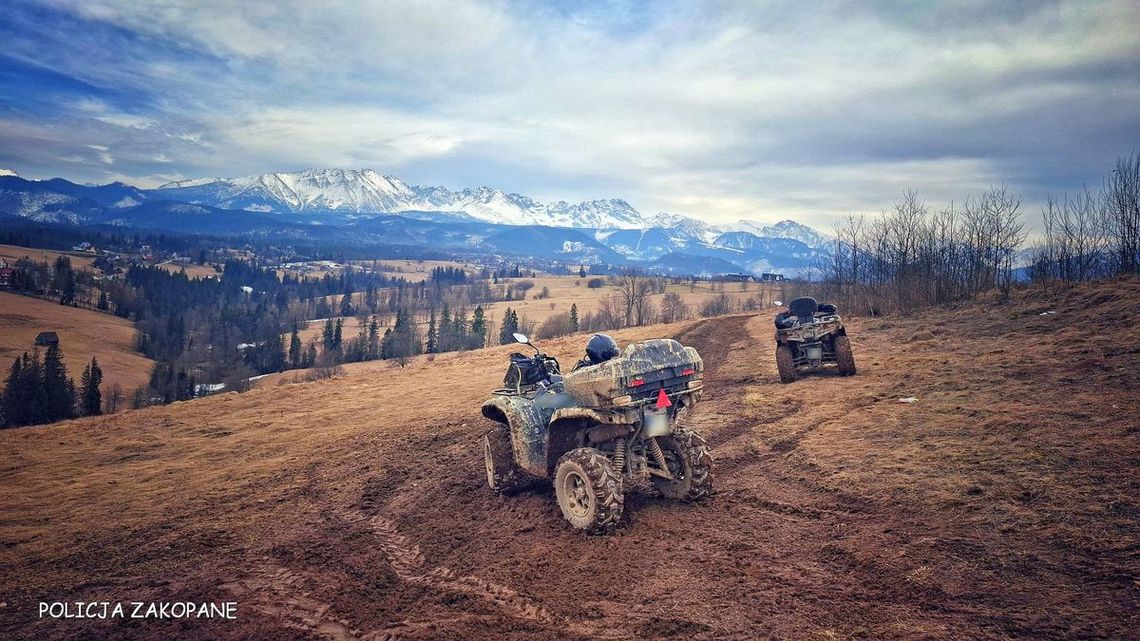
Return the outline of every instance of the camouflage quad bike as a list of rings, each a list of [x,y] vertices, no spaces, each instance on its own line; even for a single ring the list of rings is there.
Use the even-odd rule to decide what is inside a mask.
[[[488,485],[499,493],[511,493],[551,479],[559,507],[571,526],[594,534],[611,531],[622,518],[625,488],[647,479],[667,498],[694,501],[709,494],[712,488],[711,457],[703,437],[677,424],[678,417],[695,405],[701,395],[703,363],[695,349],[666,338],[630,344],[617,357],[561,375],[557,361],[537,351],[533,358],[514,353],[505,380],[506,388],[495,391],[482,407],[482,415],[498,423],[485,435],[484,450]],[[530,345],[525,335],[515,334],[516,341]]]
[[[788,383],[797,380],[800,371],[818,368],[834,364],[842,376],[852,375],[857,372],[851,345],[841,318],[837,313],[834,305],[817,303],[812,297],[801,297],[791,301],[788,306],[790,311],[778,314],[776,318],[776,359],[781,382]]]

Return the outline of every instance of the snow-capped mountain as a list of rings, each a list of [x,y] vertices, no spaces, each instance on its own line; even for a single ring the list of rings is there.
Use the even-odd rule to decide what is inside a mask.
[[[222,208],[265,212],[296,213],[315,211],[331,211],[385,213],[417,208],[418,195],[402,181],[371,170],[356,171],[352,170],[326,169],[291,173],[279,172],[236,178],[205,178],[169,183],[154,190],[155,194],[167,199],[180,200]]]
[[[717,227],[692,217],[664,212],[659,212],[650,217],[646,218],[646,223],[650,226],[677,230],[705,242],[711,243],[723,231]]]
[[[11,176],[13,177],[18,175],[14,170],[4,168],[0,168],[0,176]]]
[[[502,224],[625,228],[641,227],[645,224],[639,212],[622,199],[596,200],[573,204],[562,201],[545,204],[519,194],[486,187],[453,191],[444,187],[412,186],[395,177],[383,175],[373,170],[312,169],[299,172],[279,172],[239,178],[206,178],[168,183],[153,191],[156,196],[228,209],[283,213],[308,213],[333,212],[359,214],[396,213],[418,211],[463,213],[480,220]]]
[[[726,232],[747,232],[755,236],[765,238],[783,238],[797,240],[814,249],[819,249],[828,245],[830,241],[827,237],[812,228],[789,219],[770,225],[766,225],[757,221],[740,220],[735,223],[720,226],[720,229]]]

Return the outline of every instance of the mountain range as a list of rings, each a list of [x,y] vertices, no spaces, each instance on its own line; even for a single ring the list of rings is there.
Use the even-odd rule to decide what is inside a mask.
[[[826,253],[828,239],[811,228],[788,219],[771,225],[745,220],[719,227],[695,218],[662,212],[645,217],[623,199],[595,200],[574,204],[561,201],[545,204],[523,195],[483,187],[453,191],[443,187],[412,186],[397,178],[369,170],[322,169],[225,179],[213,178],[178,181],[147,190],[120,183],[98,186],[79,185],[60,178],[35,182],[9,175],[0,175],[0,214],[64,224],[103,224],[194,233],[274,234],[290,238],[322,238],[344,243],[416,246],[455,251],[521,255],[544,259],[617,265],[636,265],[663,272],[708,275],[729,272],[771,272],[792,274],[815,268]]]
[[[204,204],[220,208],[292,214],[330,212],[356,214],[399,213],[411,211],[424,211],[459,214],[488,222],[516,225],[543,225],[585,228],[601,227],[636,228],[645,224],[640,213],[624,200],[617,199],[589,201],[573,204],[563,201],[546,204],[517,193],[508,193],[488,187],[453,191],[445,187],[409,185],[397,177],[384,175],[372,170],[310,169],[293,173],[277,172],[237,178],[207,178],[167,183],[152,192],[158,197]]]

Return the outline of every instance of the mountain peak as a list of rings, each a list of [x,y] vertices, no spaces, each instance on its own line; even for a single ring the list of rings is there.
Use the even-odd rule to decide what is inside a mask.
[[[724,226],[725,231],[744,231],[759,237],[776,238],[783,238],[797,240],[814,249],[821,248],[829,243],[827,237],[812,228],[790,219],[785,219],[771,225],[758,221],[741,219],[732,224]]]

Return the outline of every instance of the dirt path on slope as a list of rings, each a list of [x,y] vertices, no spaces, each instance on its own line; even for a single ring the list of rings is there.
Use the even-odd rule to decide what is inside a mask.
[[[700,349],[706,364],[707,394],[691,421],[713,444],[719,494],[711,500],[688,506],[633,493],[627,500],[628,522],[612,537],[586,537],[570,529],[560,518],[549,489],[503,499],[486,490],[477,445],[483,422],[465,417],[450,419],[434,436],[411,439],[400,457],[384,461],[383,472],[366,479],[358,505],[327,510],[312,532],[273,552],[271,562],[234,587],[254,606],[270,616],[283,614],[271,603],[299,591],[306,596],[292,604],[291,627],[331,639],[670,638],[722,638],[862,636],[870,630],[955,636],[968,630],[961,618],[944,612],[944,599],[915,586],[885,567],[853,558],[844,545],[860,531],[891,532],[891,519],[860,499],[824,489],[786,461],[813,423],[797,419],[804,405],[774,383],[774,367],[763,358],[770,350],[761,324],[746,316],[706,320],[677,338]],[[754,433],[757,425],[785,425],[788,436],[767,444]]]
[[[1097,382],[1072,377],[1064,353],[1051,341],[1050,315],[1028,323],[1024,335],[1009,336],[1004,316],[970,326],[977,313],[964,317],[961,328],[921,319],[855,322],[851,331],[860,374],[849,378],[823,372],[780,386],[773,358],[772,313],[709,319],[690,326],[676,338],[699,349],[706,363],[706,394],[688,420],[712,445],[717,494],[697,504],[678,504],[638,493],[627,494],[625,523],[610,537],[586,537],[563,522],[549,488],[499,498],[486,487],[479,443],[488,424],[470,403],[449,403],[436,389],[422,392],[436,414],[430,424],[367,428],[291,472],[280,505],[262,537],[237,528],[224,536],[194,529],[203,552],[193,563],[163,572],[178,579],[154,583],[106,570],[106,582],[138,598],[234,599],[240,604],[238,622],[129,625],[107,628],[55,627],[33,638],[422,640],[471,639],[908,639],[1127,638],[1135,623],[1136,504],[1125,495],[1075,500],[1048,477],[1058,465],[1107,485],[1132,451],[1112,444],[1122,429],[1109,418],[1093,422],[1072,450],[1073,417],[1096,399]],[[129,559],[158,563],[165,538],[187,535],[174,527],[117,538]],[[1042,336],[1033,370],[1008,361],[1000,346]],[[1129,363],[1106,369],[1110,353],[1083,372],[1109,371],[1123,398],[1136,398],[1135,387],[1123,389]],[[1051,416],[1029,414],[1030,403],[1051,403],[1064,431],[1039,431]],[[915,406],[895,402],[914,393],[922,397]],[[1079,507],[1105,501],[1104,514]],[[1003,332],[1000,342],[985,337],[986,332]]]

